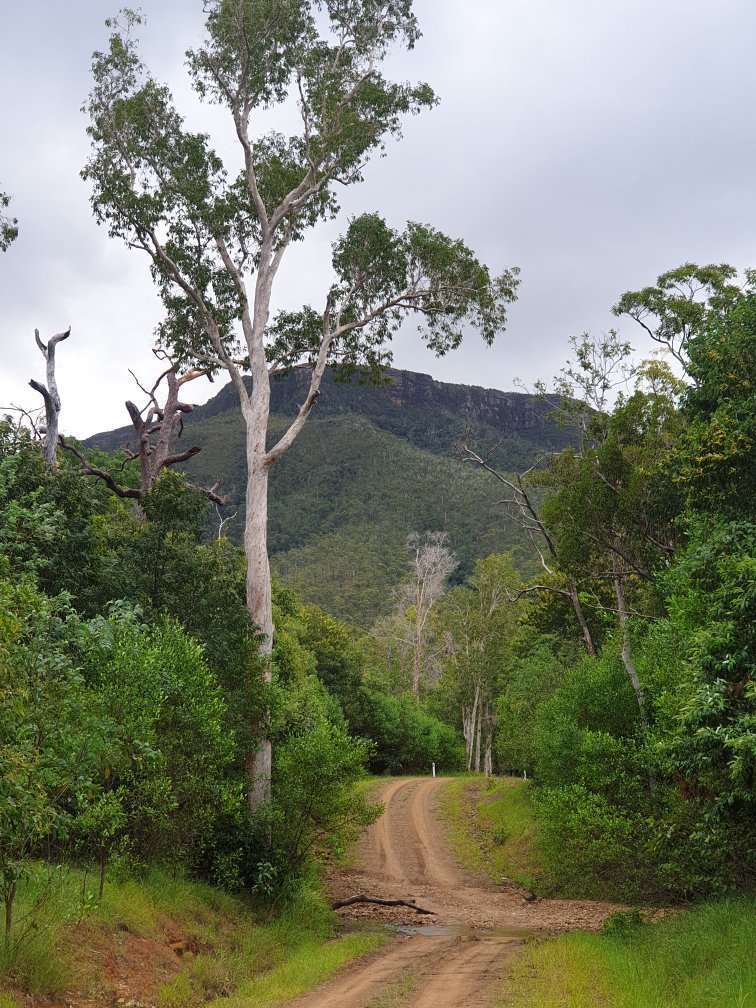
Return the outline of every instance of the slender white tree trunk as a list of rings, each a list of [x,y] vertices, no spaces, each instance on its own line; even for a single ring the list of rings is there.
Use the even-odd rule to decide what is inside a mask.
[[[468,772],[472,769],[472,765],[477,723],[480,692],[480,687],[476,686],[472,708],[468,722],[468,728],[465,735],[466,741],[466,768]]]
[[[470,745],[471,721],[470,711],[464,707],[462,709],[462,726],[463,736],[465,741],[466,759],[469,759]]]
[[[263,660],[263,680],[266,686],[272,681],[271,656],[274,632],[270,575],[267,542],[269,463],[266,457],[266,437],[269,407],[269,381],[267,372],[256,375],[249,409],[245,413],[247,432],[247,475],[244,544],[246,563],[246,600],[251,617],[261,638],[258,652]],[[245,762],[248,780],[248,803],[252,813],[271,797],[272,751],[267,712],[264,711],[260,722],[251,726],[258,739],[257,749],[248,755]]]
[[[612,549],[611,554],[612,563],[613,581],[622,638],[621,657],[631,683],[639,710],[641,720],[645,728],[649,729],[649,722],[645,702],[645,695],[632,659],[629,628],[629,618],[623,580],[625,573],[616,554]]]
[[[588,654],[595,657],[596,652],[591,633],[580,602],[577,586],[574,580],[571,577],[568,582],[568,588],[570,600],[577,620],[579,624],[584,645]]]
[[[46,386],[33,379],[28,383],[31,387],[42,395],[45,407],[46,423],[44,445],[44,455],[46,463],[50,466],[55,465],[59,426],[59,416],[61,409],[61,402],[57,386],[55,353],[57,344],[69,337],[71,329],[55,335],[45,345],[41,339],[37,328],[35,331],[35,341],[46,362]]]
[[[422,650],[421,631],[418,623],[416,619],[413,642],[413,662],[412,685],[412,691],[415,697],[419,699],[419,686],[421,675],[421,654]]]
[[[487,781],[492,774],[492,735],[487,733],[484,761],[484,776]]]

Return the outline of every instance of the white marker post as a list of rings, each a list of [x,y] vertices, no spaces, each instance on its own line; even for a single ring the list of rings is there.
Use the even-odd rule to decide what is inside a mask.
[[[436,776],[436,765],[434,761],[432,764],[432,777],[435,778]]]

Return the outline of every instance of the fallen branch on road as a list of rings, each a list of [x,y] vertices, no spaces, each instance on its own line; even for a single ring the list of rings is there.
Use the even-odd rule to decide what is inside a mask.
[[[367,896],[366,894],[358,894],[347,899],[335,901],[331,904],[333,909],[337,909],[354,904],[363,903],[374,904],[384,906],[405,906],[420,914],[437,915],[434,911],[417,906],[414,900],[394,899],[385,899]]]

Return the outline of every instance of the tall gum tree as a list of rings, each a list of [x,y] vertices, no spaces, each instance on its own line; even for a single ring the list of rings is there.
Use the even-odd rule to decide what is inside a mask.
[[[138,58],[134,35],[142,19],[128,9],[107,23],[112,32],[107,50],[93,57],[93,87],[85,106],[93,150],[82,176],[91,183],[94,215],[116,237],[146,254],[167,313],[159,331],[162,344],[184,366],[226,370],[237,391],[246,429],[247,484],[244,546],[247,565],[247,603],[260,633],[262,655],[271,653],[273,629],[267,538],[268,472],[296,439],[316,402],[328,363],[376,376],[392,359],[387,345],[407,315],[414,317],[428,346],[440,356],[459,345],[466,327],[476,328],[488,344],[504,329],[507,305],[516,298],[517,269],[493,276],[465,244],[417,222],[395,231],[375,212],[354,217],[332,249],[333,279],[320,307],[270,316],[274,282],[287,250],[319,222],[333,218],[339,210],[335,188],[358,183],[368,159],[400,134],[403,117],[433,106],[437,99],[429,85],[392,82],[380,70],[395,45],[411,49],[420,35],[410,0],[208,0],[204,43],[187,53],[187,68],[198,99],[226,108],[239,144],[239,166],[231,169],[212,148],[208,134],[188,132],[167,88],[154,80]],[[311,371],[309,391],[290,426],[272,446],[267,445],[271,374],[302,365]],[[270,796],[271,746],[264,736],[247,761],[251,809]],[[284,105],[299,112],[298,132],[290,135],[263,129],[261,113]]]

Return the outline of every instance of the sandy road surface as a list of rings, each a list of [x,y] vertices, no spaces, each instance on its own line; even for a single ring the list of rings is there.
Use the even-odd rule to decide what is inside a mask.
[[[380,952],[351,964],[313,992],[289,1003],[294,1008],[370,1008],[380,1004],[400,1008],[486,1008],[500,984],[509,958],[515,950],[517,942],[491,938],[415,937],[400,938]]]
[[[512,884],[498,887],[467,875],[454,860],[444,838],[443,826],[437,816],[437,802],[444,779],[412,778],[389,782],[378,795],[386,810],[368,830],[357,848],[354,868],[333,870],[328,885],[335,900],[360,893],[386,898],[414,899],[419,905],[433,911],[435,916],[422,917],[409,910],[356,905],[339,911],[344,920],[383,922],[401,925],[430,925],[442,932],[435,935],[399,935],[377,953],[349,965],[325,985],[290,1003],[298,1008],[368,1008],[377,1003],[413,1008],[482,1008],[491,1004],[511,957],[527,932],[600,927],[614,905],[584,901],[546,900],[526,901],[522,891]]]

